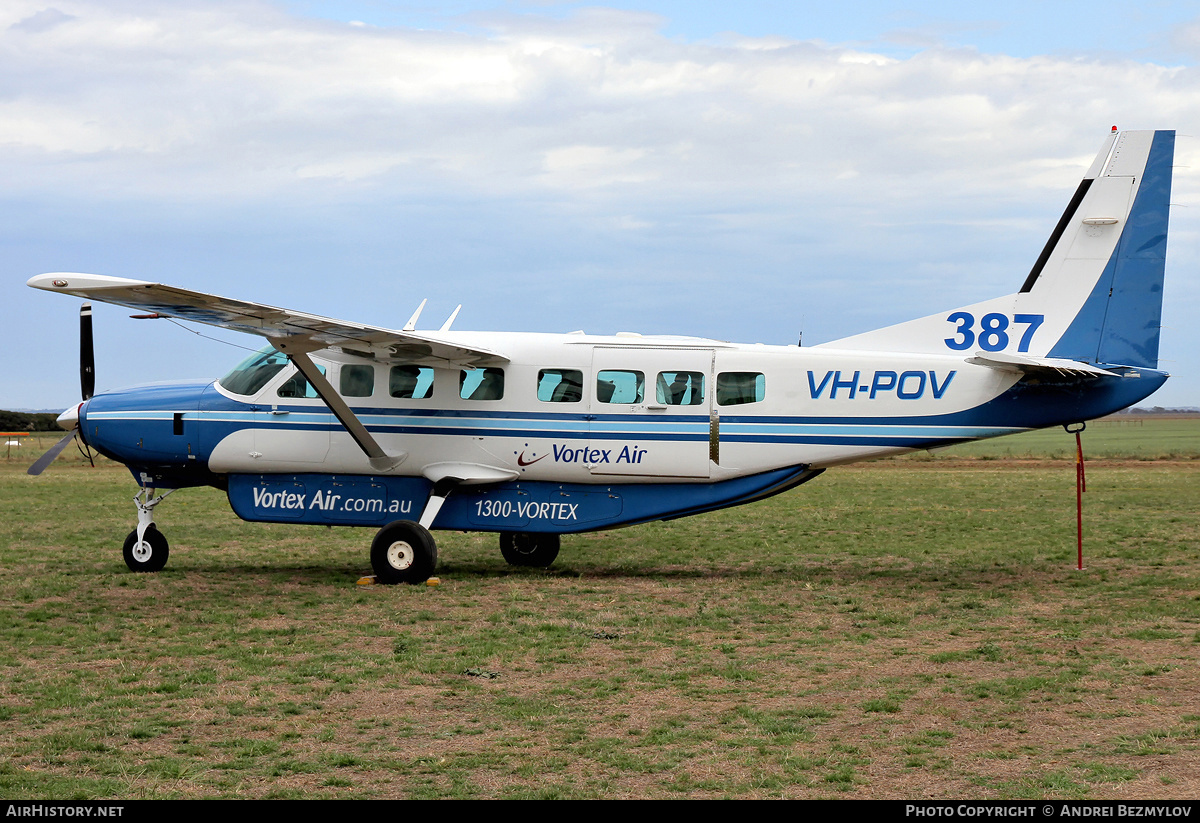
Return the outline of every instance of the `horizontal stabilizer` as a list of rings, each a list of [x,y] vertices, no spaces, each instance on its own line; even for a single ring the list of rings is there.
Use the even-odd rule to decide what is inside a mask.
[[[1061,358],[1037,358],[999,352],[995,353],[978,352],[972,357],[966,359],[968,363],[990,367],[998,370],[1028,374],[1042,374],[1088,376],[1106,376],[1110,377],[1121,376],[1116,373],[1087,363]]]

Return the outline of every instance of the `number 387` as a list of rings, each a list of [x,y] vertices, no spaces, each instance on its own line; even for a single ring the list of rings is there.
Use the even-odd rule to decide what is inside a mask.
[[[945,338],[944,343],[952,350],[966,350],[976,345],[984,351],[993,352],[1001,351],[1007,348],[1010,342],[1010,327],[1025,326],[1019,341],[1017,352],[1028,352],[1035,331],[1044,322],[1044,314],[1016,314],[1011,317],[1000,313],[990,313],[980,317],[977,330],[975,315],[964,311],[952,312],[946,320],[957,324],[955,337]],[[1013,328],[1013,334],[1020,330]]]

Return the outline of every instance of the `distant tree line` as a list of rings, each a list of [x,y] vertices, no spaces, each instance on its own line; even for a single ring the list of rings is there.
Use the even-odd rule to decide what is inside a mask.
[[[1196,407],[1169,407],[1155,406],[1150,408],[1136,407],[1129,407],[1118,414],[1154,415],[1159,414],[1195,414],[1200,412],[1200,408]]]
[[[22,431],[33,432],[60,431],[56,423],[57,415],[52,413],[15,412],[0,410],[0,431]]]

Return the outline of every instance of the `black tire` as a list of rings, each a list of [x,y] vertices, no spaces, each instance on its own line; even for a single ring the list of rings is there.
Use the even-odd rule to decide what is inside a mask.
[[[132,531],[125,540],[123,548],[124,561],[130,570],[137,573],[146,573],[157,572],[165,568],[169,555],[169,545],[167,540],[152,523],[146,530],[141,546],[137,545],[137,530]]]
[[[430,532],[416,522],[400,520],[390,523],[382,528],[373,540],[371,548],[371,561],[377,583],[388,584],[404,583],[415,584],[426,582],[436,568],[437,558],[436,544]]]
[[[530,567],[549,567],[557,557],[560,549],[560,538],[559,534],[535,533],[505,533],[500,534],[500,547],[505,560],[511,565]]]

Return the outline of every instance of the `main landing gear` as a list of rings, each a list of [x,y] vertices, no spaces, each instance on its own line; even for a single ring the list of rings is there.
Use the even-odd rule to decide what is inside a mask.
[[[437,559],[436,543],[430,533],[422,524],[401,520],[387,524],[378,532],[371,545],[371,562],[378,583],[389,584],[403,583],[418,584],[427,580],[435,570]]]
[[[432,575],[437,563],[437,551],[434,539],[429,531],[419,523],[401,520],[392,522],[381,529],[373,540],[371,548],[371,561],[377,583],[386,584],[408,583],[417,584],[424,582]],[[500,534],[500,548],[505,559],[510,565],[543,568],[552,564],[560,551],[560,537],[556,534],[504,532]]]
[[[461,480],[448,476],[436,482],[422,512],[419,522],[400,520],[389,523],[378,532],[371,545],[371,561],[377,583],[388,584],[404,583],[417,584],[424,582],[432,575],[437,563],[436,544],[429,530],[445,500]]]
[[[418,522],[402,520],[392,522],[382,528],[372,542],[371,561],[377,583],[390,584],[403,583],[418,584],[427,580],[435,570],[437,561],[436,544],[429,530],[446,498],[460,481],[446,477],[435,484]],[[502,554],[510,564],[531,567],[545,567],[550,565],[559,554],[560,540],[558,534],[512,533],[501,533],[500,540]]]
[[[430,532],[420,524],[410,521],[394,521],[381,529],[373,540],[371,548],[371,561],[377,583],[386,584],[408,583],[417,585],[427,580],[436,568],[437,558],[436,544]],[[508,563],[516,566],[544,568],[552,564],[560,551],[560,536],[555,534],[505,532],[500,534],[501,552]]]
[[[502,554],[507,562],[512,565],[530,567],[548,567],[556,558],[560,549],[560,538],[558,534],[506,532],[500,534],[500,546]]]

